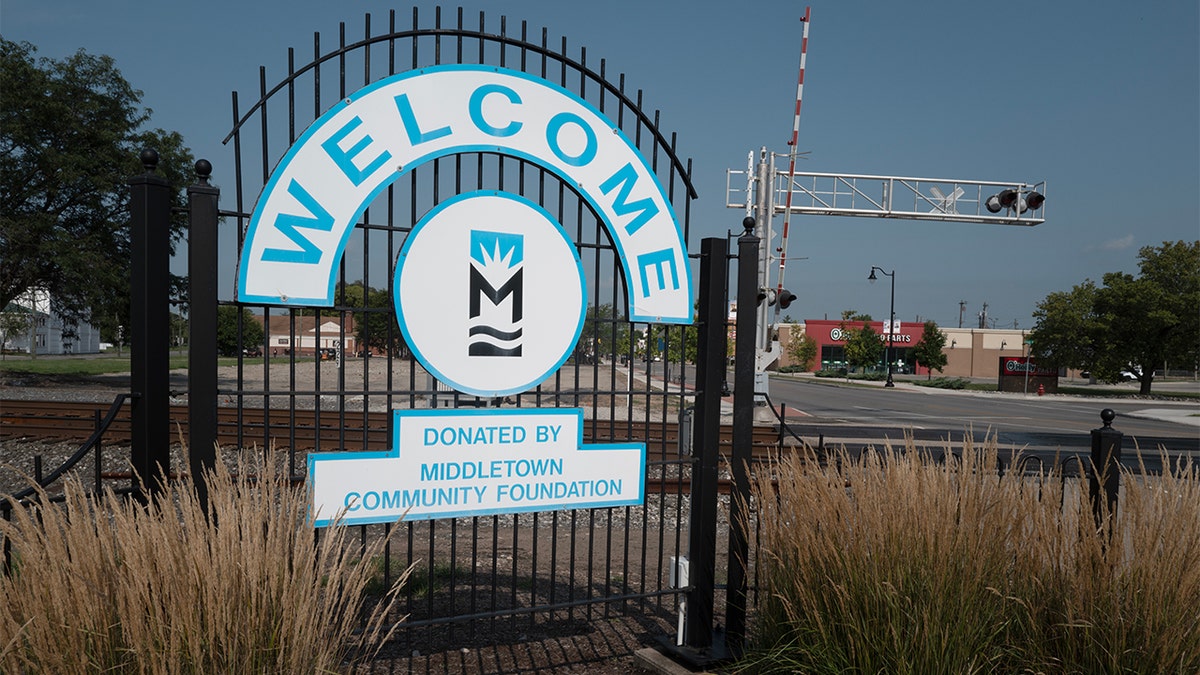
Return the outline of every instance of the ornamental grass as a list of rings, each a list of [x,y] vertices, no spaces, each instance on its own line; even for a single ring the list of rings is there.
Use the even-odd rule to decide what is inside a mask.
[[[349,541],[346,528],[327,528],[316,535],[308,520],[309,498],[268,461],[240,461],[233,472],[220,463],[208,476],[209,508],[207,515],[188,482],[172,483],[148,507],[108,491],[98,496],[86,492],[77,482],[67,482],[62,503],[51,503],[43,492],[40,506],[15,510],[11,522],[0,521],[0,533],[11,542],[13,563],[9,575],[0,574],[0,671],[8,673],[319,673],[346,670],[356,658],[367,658],[395,629],[393,606],[404,576],[377,598],[365,593],[374,573],[370,565],[358,563],[376,556],[383,540],[365,546]]]
[[[856,459],[843,452],[824,465],[791,456],[758,473],[752,494],[761,531],[758,558],[761,599],[752,650],[738,666],[743,673],[798,673],[1196,673],[1200,672],[1200,470],[1189,460],[1173,465],[1160,476],[1122,470],[1119,504],[1115,514],[1104,513],[1099,524],[1092,511],[1086,479],[1058,474],[998,473],[995,442],[972,448],[961,457],[938,463],[912,446],[865,453]]]

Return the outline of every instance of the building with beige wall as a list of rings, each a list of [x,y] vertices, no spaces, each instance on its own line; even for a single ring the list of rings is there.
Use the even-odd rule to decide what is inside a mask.
[[[953,377],[998,378],[1000,357],[1019,357],[1025,354],[1025,341],[1028,331],[1015,329],[939,328],[946,338],[944,350],[948,363],[939,375]],[[818,345],[817,357],[809,370],[818,371],[824,367],[839,367],[837,356],[839,345],[845,345],[841,335],[841,321],[809,320],[799,324],[780,324],[777,328],[783,356],[778,366],[793,365],[788,345],[801,333],[805,334]],[[927,374],[927,369],[916,366],[910,354],[911,348],[919,341],[924,324],[912,323],[902,324],[893,333],[893,347],[897,362],[904,364],[906,373]],[[883,322],[875,321],[867,323],[885,339]],[[847,322],[846,328],[856,328],[860,325]]]

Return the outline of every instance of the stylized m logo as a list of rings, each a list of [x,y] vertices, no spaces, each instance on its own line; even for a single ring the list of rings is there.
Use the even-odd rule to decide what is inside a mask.
[[[469,356],[522,356],[523,282],[523,235],[473,230],[470,234],[471,249],[468,291],[469,295],[468,352]]]

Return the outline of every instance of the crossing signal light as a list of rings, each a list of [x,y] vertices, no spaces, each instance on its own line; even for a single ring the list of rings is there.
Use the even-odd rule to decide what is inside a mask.
[[[986,209],[992,213],[997,213],[1003,210],[1015,210],[1023,214],[1028,210],[1038,210],[1043,204],[1046,198],[1038,192],[1029,192],[1022,197],[1017,190],[1006,189],[995,195],[990,196],[985,202]]]
[[[787,309],[793,301],[797,299],[796,295],[785,289],[778,293],[775,289],[764,288],[760,288],[757,294],[757,304],[761,305],[765,299],[768,306],[773,306],[777,303],[781,309]]]

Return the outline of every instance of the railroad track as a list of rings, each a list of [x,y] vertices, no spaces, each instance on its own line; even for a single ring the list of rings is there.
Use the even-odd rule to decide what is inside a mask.
[[[217,440],[223,447],[272,447],[299,451],[320,450],[390,450],[389,413],[243,408],[218,408]],[[0,440],[21,439],[60,442],[83,442],[95,431],[109,403],[46,401],[0,400]],[[681,456],[679,424],[662,421],[628,421],[584,420],[584,442],[642,442],[647,444],[647,461],[668,461]],[[751,454],[757,459],[782,446],[779,426],[755,426]],[[131,426],[130,407],[125,405],[104,434],[105,445],[129,443]],[[186,406],[170,406],[172,435],[188,435],[188,410]],[[732,426],[722,425],[719,440],[720,455],[729,455],[732,448]]]

